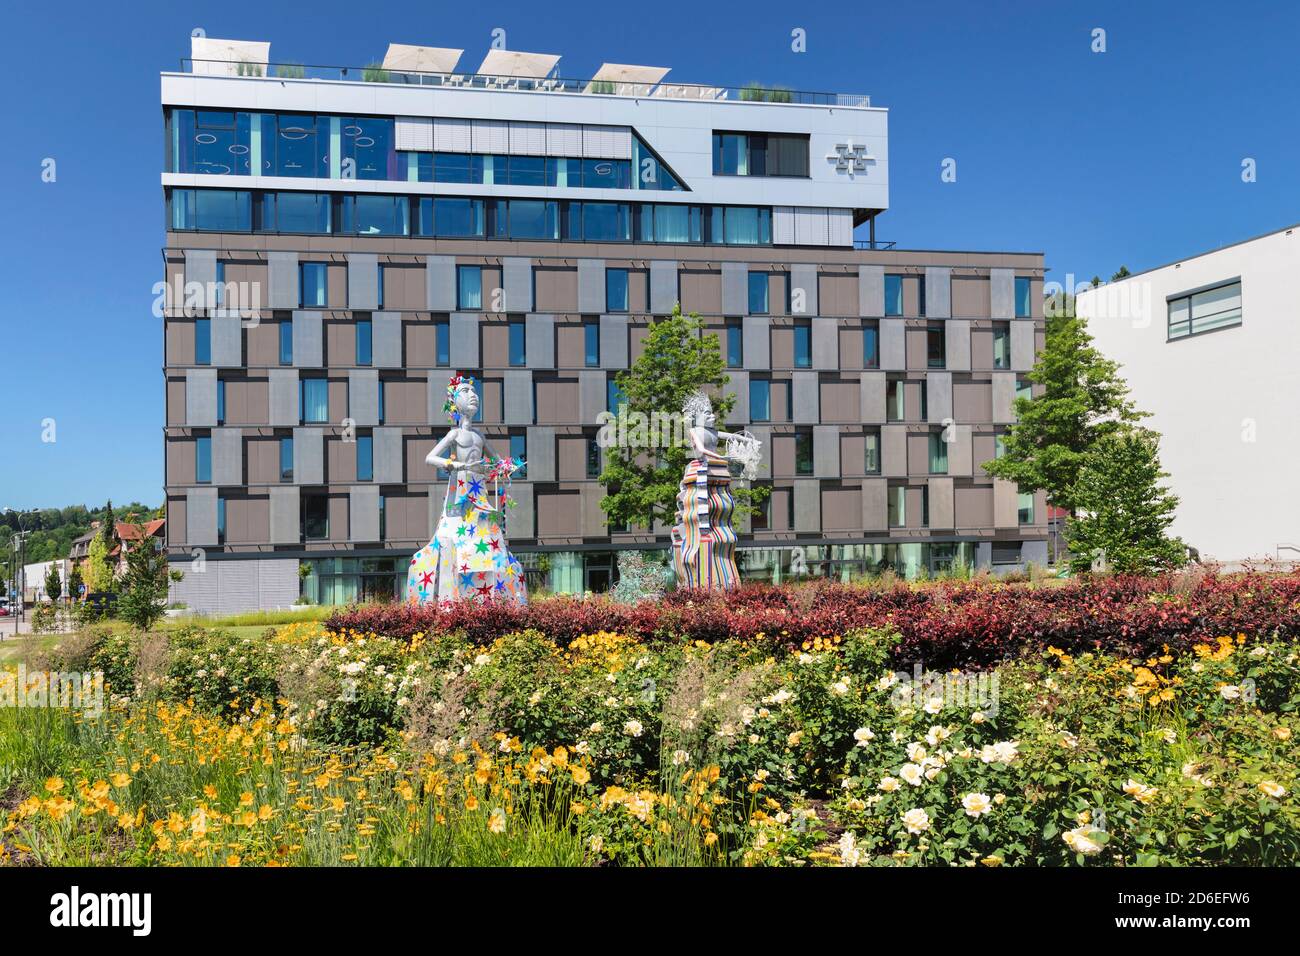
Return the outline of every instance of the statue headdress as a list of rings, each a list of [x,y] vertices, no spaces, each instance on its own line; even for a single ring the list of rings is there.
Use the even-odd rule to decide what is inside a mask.
[[[446,395],[443,410],[452,424],[458,428],[461,424],[461,415],[455,404],[455,393],[461,385],[469,384],[473,389],[475,385],[475,379],[471,376],[457,374],[449,380],[446,390]]]

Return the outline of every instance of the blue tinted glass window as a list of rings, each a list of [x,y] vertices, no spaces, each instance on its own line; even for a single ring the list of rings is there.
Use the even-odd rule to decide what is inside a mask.
[[[585,363],[586,367],[600,367],[600,325],[596,322],[587,322],[584,327],[584,343]]]
[[[361,435],[356,438],[357,481],[373,481],[373,443],[371,435]]]
[[[863,368],[879,368],[879,339],[878,326],[874,323],[864,324],[863,333]]]
[[[496,181],[511,185],[538,186],[547,185],[547,161],[545,157],[527,156],[513,156],[509,157],[495,157],[495,162],[505,169],[504,177],[497,176]]]
[[[290,192],[265,193],[263,209],[263,228],[280,232],[312,234],[328,234],[330,230],[331,197],[327,194]],[[274,209],[274,219],[269,219],[267,213]]]
[[[618,414],[619,406],[626,404],[626,397],[618,386],[615,379],[609,378],[607,385],[607,410],[614,414]]]
[[[508,337],[509,365],[514,366],[526,366],[526,344],[525,323],[516,321],[508,324]]]
[[[700,206],[659,204],[643,207],[643,238],[649,241],[672,243],[697,243],[701,241],[702,221],[702,211]]]
[[[328,172],[323,151],[318,152],[317,119],[314,115],[280,114],[277,118],[277,134],[274,144],[274,176],[327,178]],[[268,144],[263,143],[263,149],[267,148]]]
[[[794,338],[794,363],[796,367],[805,368],[811,367],[811,326],[806,324],[798,324],[793,328]]]
[[[607,298],[607,312],[628,312],[628,269],[611,268],[606,270]]]
[[[450,366],[449,349],[449,323],[445,321],[440,321],[435,323],[436,364],[440,366]]]
[[[325,307],[327,303],[327,264],[319,262],[305,262],[300,265],[300,292],[301,304],[305,307]]]
[[[291,320],[286,319],[279,322],[279,364],[284,365],[293,365],[293,328]]]
[[[750,271],[748,275],[748,310],[750,314],[757,315],[769,314],[769,274],[765,272]]]
[[[731,323],[726,327],[726,359],[728,367],[737,368],[743,366],[743,330],[741,324]]]
[[[195,440],[195,463],[196,483],[211,483],[211,437],[200,437]]]
[[[509,438],[509,454],[511,458],[518,459],[527,460],[527,442],[525,434],[512,434]],[[526,478],[527,467],[525,466],[514,473],[514,478],[519,479]]]
[[[385,424],[385,398],[387,382],[382,380],[378,383],[377,398],[377,420],[380,425]]]
[[[172,190],[172,228],[181,230],[247,232],[251,230],[251,216],[252,206],[251,195],[248,191],[232,190],[197,189],[193,190]]]
[[[224,544],[226,536],[226,500],[218,496],[217,503],[217,535],[219,544]]]
[[[349,234],[366,235],[401,236],[407,234],[408,226],[409,200],[404,196],[368,195],[343,196],[343,231]]]
[[[1015,277],[1015,314],[1017,318],[1027,318],[1031,315],[1030,296],[1031,281],[1029,277]]]
[[[373,339],[372,322],[368,320],[361,320],[356,322],[356,364],[362,366],[368,366],[372,364],[372,343]]]
[[[714,175],[748,175],[748,150],[745,136],[738,134],[714,134],[713,139],[714,152],[713,171]]]
[[[901,316],[903,311],[902,275],[885,275],[885,297],[884,310],[886,316]]]
[[[294,466],[293,439],[289,437],[280,438],[280,481],[285,482],[292,481],[294,476]]]
[[[630,239],[630,207],[625,204],[615,203],[587,203],[580,204],[581,212],[581,238],[587,241],[626,241]]]
[[[482,306],[482,290],[481,267],[477,266],[463,266],[457,266],[457,294],[458,308],[462,310],[480,310]]]
[[[325,378],[307,378],[301,380],[301,420],[305,423],[324,423],[328,421],[328,384]]]
[[[447,237],[478,237],[484,235],[484,209],[482,200],[447,198],[437,198],[432,203],[433,221],[431,234]]]
[[[558,205],[554,202],[525,200],[510,200],[507,205],[509,220],[507,234],[512,239],[558,239]]]
[[[630,164],[624,160],[583,159],[581,163],[581,185],[586,188],[610,188],[625,189],[630,187]],[[570,181],[569,185],[578,185]],[[572,171],[573,164],[569,167]]]
[[[483,168],[483,156],[447,153],[437,153],[434,160],[434,181],[449,183],[469,183],[480,184],[484,181]]]
[[[195,352],[194,361],[196,365],[209,365],[211,361],[211,346],[210,319],[203,318],[195,320]]]
[[[342,159],[354,161],[352,178],[363,180],[389,180],[397,178],[396,153],[394,147],[394,120],[385,118],[346,118],[341,121]]]
[[[770,398],[770,382],[765,379],[750,379],[750,416],[753,421],[771,421]]]
[[[224,424],[226,415],[226,408],[225,404],[226,394],[226,384],[224,380],[218,379],[216,386],[216,393],[217,405],[216,420],[219,425]]]

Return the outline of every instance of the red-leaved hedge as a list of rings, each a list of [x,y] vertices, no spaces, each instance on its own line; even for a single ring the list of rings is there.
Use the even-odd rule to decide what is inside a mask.
[[[865,627],[890,627],[902,637],[894,656],[901,663],[940,668],[994,663],[1027,648],[1058,647],[1075,653],[1095,649],[1142,656],[1168,646],[1177,650],[1225,634],[1300,636],[1300,574],[1243,573],[1083,579],[1035,586],[984,581],[879,587],[823,583],[792,587],[749,585],[727,593],[674,591],[660,599],[626,606],[604,598],[545,597],[521,609],[501,603],[481,605],[467,603],[418,607],[398,604],[351,607],[331,615],[326,626],[405,639],[461,631],[475,643],[485,644],[506,633],[532,627],[564,646],[581,635],[610,630],[651,641],[762,639],[788,646]]]

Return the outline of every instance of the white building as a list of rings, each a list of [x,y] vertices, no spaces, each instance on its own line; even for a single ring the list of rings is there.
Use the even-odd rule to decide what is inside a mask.
[[[1173,531],[1205,558],[1228,562],[1267,558],[1300,559],[1300,505],[1294,493],[1295,474],[1300,461],[1300,424],[1294,406],[1300,387],[1295,351],[1300,340],[1294,279],[1300,274],[1300,229],[1297,225],[1128,277],[1080,294],[1076,304],[1100,350],[1120,363],[1137,407],[1151,413],[1145,424],[1162,434],[1161,460],[1180,502]]]
[[[26,602],[37,603],[47,599],[45,582],[51,566],[58,566],[63,591],[66,592],[69,569],[69,563],[65,558],[56,560],[24,565],[22,574],[23,596]]]

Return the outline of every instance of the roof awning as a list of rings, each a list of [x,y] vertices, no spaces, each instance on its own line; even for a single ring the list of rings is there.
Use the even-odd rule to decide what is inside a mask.
[[[219,39],[204,37],[191,37],[191,69],[194,74],[240,75],[239,64],[252,64],[261,68],[259,75],[264,75],[269,61],[270,42]]]
[[[659,82],[670,72],[670,68],[608,63],[604,63],[586,87],[585,92],[593,92],[593,85],[600,82],[637,87],[643,87],[645,91]],[[618,92],[633,92],[629,90],[618,90]]]
[[[383,68],[396,72],[410,72],[447,74],[453,72],[464,50],[458,49],[418,46],[390,43],[382,64]]]
[[[560,59],[558,55],[492,49],[487,55],[477,71],[482,76],[544,78],[550,75]]]

